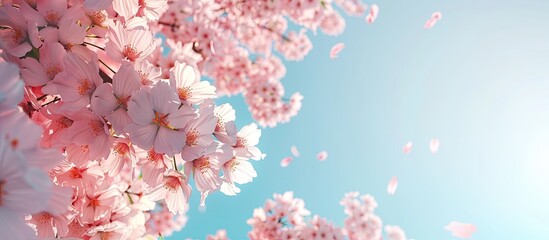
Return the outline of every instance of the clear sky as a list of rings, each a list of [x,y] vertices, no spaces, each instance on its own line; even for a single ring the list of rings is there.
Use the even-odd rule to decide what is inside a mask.
[[[339,201],[347,191],[356,191],[372,194],[380,204],[376,211],[386,224],[400,225],[409,237],[418,240],[441,240],[454,238],[442,228],[453,220],[476,224],[478,229],[471,239],[548,239],[549,232],[549,124],[549,1],[446,0],[442,1],[378,1],[380,12],[375,24],[367,25],[362,18],[347,18],[347,28],[340,37],[314,36],[310,33],[314,47],[304,61],[287,63],[287,74],[283,81],[287,93],[298,91],[305,96],[302,112],[289,123],[263,130],[260,147],[267,155],[266,159],[253,163],[259,175],[254,182],[241,187],[242,191],[237,197],[231,197],[218,193],[208,196],[206,212],[199,211],[199,193],[194,191],[190,203],[189,220],[185,228],[170,239],[201,238],[224,227],[232,239],[245,239],[250,228],[246,223],[252,212],[274,194],[293,190],[296,197],[304,199],[309,210],[343,226],[344,213]],[[237,110],[237,123],[240,127],[252,121],[240,95],[217,102],[229,101]],[[281,168],[279,163],[282,158],[290,155],[290,146],[295,144],[302,154],[287,168]],[[423,29],[424,22],[436,11],[440,11],[444,17],[431,30]],[[337,42],[345,43],[346,47],[335,61],[329,58],[329,49]],[[392,176],[399,177],[399,186],[395,195],[387,196],[386,186]],[[441,140],[440,150],[435,156],[429,152],[429,140],[434,137]],[[325,162],[316,161],[316,153],[326,149],[330,155]],[[409,141],[413,141],[413,149],[409,155],[402,154],[402,146]]]

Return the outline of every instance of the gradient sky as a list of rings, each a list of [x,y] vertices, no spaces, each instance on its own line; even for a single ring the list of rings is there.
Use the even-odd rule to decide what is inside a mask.
[[[372,194],[380,204],[376,212],[386,224],[399,225],[406,231],[408,238],[419,240],[434,240],[455,239],[442,228],[453,220],[476,224],[479,230],[470,239],[547,239],[549,230],[549,152],[549,1],[519,1],[457,0],[435,1],[417,0],[413,1],[377,1],[381,11],[375,23],[368,26],[362,18],[347,18],[347,28],[339,38],[309,34],[315,47],[303,62],[287,62],[287,74],[283,81],[287,93],[300,92],[305,96],[302,112],[289,123],[264,130],[259,147],[268,155],[266,159],[253,163],[259,175],[254,182],[241,187],[242,191],[237,197],[231,197],[218,193],[208,196],[206,211],[199,211],[199,194],[195,190],[190,202],[189,221],[183,230],[168,239],[203,238],[219,229],[226,228],[231,239],[245,239],[250,228],[246,223],[252,212],[274,194],[293,190],[296,197],[304,199],[308,209],[342,226],[345,216],[339,202],[346,192],[353,191]],[[229,101],[237,109],[237,123],[240,127],[252,121],[241,96],[219,99],[218,103]],[[279,163],[282,158],[290,155],[290,146],[295,144],[302,154],[287,168],[281,168]],[[424,22],[436,11],[440,11],[444,17],[431,30],[423,29]],[[392,176],[399,177],[399,188],[394,196],[387,196],[386,186]],[[328,58],[330,48],[340,41],[347,45],[336,60]],[[430,153],[428,146],[432,137],[441,139],[440,151],[435,155]],[[326,149],[330,157],[324,162],[316,161],[316,153]],[[409,155],[402,154],[402,147],[408,140],[415,144]]]

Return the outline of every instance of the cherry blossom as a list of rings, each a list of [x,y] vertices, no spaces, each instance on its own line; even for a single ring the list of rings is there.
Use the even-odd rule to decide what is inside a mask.
[[[377,204],[373,197],[369,195],[361,195],[357,192],[353,192],[347,193],[340,203],[344,208],[345,213],[347,216],[344,227],[339,227],[316,214],[312,218],[308,217],[311,213],[305,207],[303,199],[294,198],[292,191],[281,194],[274,194],[272,199],[268,199],[263,208],[256,208],[253,212],[253,216],[247,222],[253,229],[247,234],[250,239],[344,239],[378,240],[382,238],[382,223],[381,218],[374,213]],[[400,228],[396,226],[387,225],[385,229],[388,239],[393,240],[406,240],[405,232]]]
[[[469,238],[477,231],[477,227],[476,226],[472,224],[459,222],[455,221],[453,221],[444,227],[447,231],[448,231],[454,236],[458,238]]]

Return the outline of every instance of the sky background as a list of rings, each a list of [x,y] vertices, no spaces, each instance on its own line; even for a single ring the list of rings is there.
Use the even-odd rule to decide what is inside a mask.
[[[308,209],[342,226],[345,216],[339,202],[346,192],[355,191],[372,194],[380,204],[376,211],[385,224],[400,225],[409,237],[417,240],[454,239],[443,227],[453,220],[474,224],[479,228],[471,239],[547,239],[549,231],[549,122],[549,1],[517,1],[459,0],[431,1],[418,0],[414,1],[378,1],[380,12],[375,24],[366,24],[363,18],[348,18],[345,32],[337,37],[309,34],[315,47],[302,62],[286,62],[287,74],[283,81],[288,96],[297,90],[305,96],[301,112],[288,123],[264,129],[259,146],[267,155],[266,159],[254,163],[258,176],[252,183],[241,186],[242,191],[238,196],[230,197],[218,192],[208,197],[206,211],[199,211],[199,194],[194,190],[188,214],[189,220],[184,229],[167,239],[203,238],[219,229],[226,229],[231,239],[245,239],[250,228],[246,223],[254,208],[261,207],[272,194],[293,191],[296,197],[304,199]],[[241,96],[219,99],[218,103],[231,102],[237,111],[237,124],[241,127],[253,121]],[[288,168],[280,168],[280,159],[290,155],[291,145],[296,145],[302,154]],[[424,23],[437,10],[444,16],[432,29],[423,29]],[[335,61],[329,58],[330,47],[339,42],[345,43],[346,47]],[[395,196],[386,194],[387,183],[393,175],[398,177],[399,185]],[[430,138],[440,138],[441,145],[437,155],[429,151]],[[316,154],[322,150],[328,151],[330,157],[324,162],[316,161]],[[403,145],[410,140],[414,143],[410,155],[402,154]]]

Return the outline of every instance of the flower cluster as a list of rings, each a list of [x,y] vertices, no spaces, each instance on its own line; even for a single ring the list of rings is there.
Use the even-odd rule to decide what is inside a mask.
[[[202,197],[202,205],[208,195],[218,190],[230,196],[239,193],[238,185],[251,182],[257,175],[249,159],[261,160],[265,156],[257,147],[261,133],[256,124],[250,124],[238,130],[233,108],[227,104],[215,106],[216,87],[201,78],[201,56],[188,46],[177,42],[168,57],[162,56],[162,48],[155,37],[158,32],[158,20],[168,8],[167,0],[47,0],[43,1],[7,0],[0,5],[0,45],[2,54],[0,96],[0,209],[3,229],[20,229],[11,239],[66,237],[89,239],[137,239],[146,236],[165,236],[183,227],[186,221],[184,216],[173,217],[174,213],[185,214],[193,182]]]
[[[303,97],[298,93],[294,93],[288,98],[284,98],[285,92],[281,80],[287,72],[280,58],[272,52],[277,51],[284,59],[291,61],[300,61],[312,50],[312,44],[307,35],[308,30],[316,34],[317,30],[332,36],[341,34],[345,27],[345,21],[336,8],[336,6],[351,16],[363,16],[366,12],[366,5],[359,0],[336,0],[332,1],[320,0],[256,0],[252,1],[236,0],[214,0],[208,1],[186,0],[169,1],[169,8],[160,18],[158,24],[150,27],[156,29],[170,40],[169,45],[172,51],[167,57],[160,56],[156,63],[167,68],[180,58],[178,52],[191,52],[197,56],[190,57],[199,61],[198,65],[202,73],[214,80],[219,94],[228,95],[243,94],[253,117],[263,126],[272,127],[281,122],[286,122],[300,110]]]
[[[63,158],[61,152],[55,149],[46,149],[40,146],[41,127],[30,120],[24,113],[18,110],[17,105],[23,98],[23,91],[24,85],[20,78],[18,66],[0,60],[0,73],[2,77],[2,84],[0,84],[0,219],[0,233],[11,233],[10,239],[35,239],[35,232],[25,224],[25,217],[32,214],[32,218],[30,222],[44,233],[50,230],[46,225],[54,221],[67,227],[67,220],[64,214],[69,210],[66,205],[70,204],[73,193],[71,188],[54,185],[48,176],[48,170],[58,164]]]
[[[274,199],[267,200],[264,207],[255,209],[252,218],[248,220],[248,224],[252,226],[252,230],[248,234],[249,238],[258,240],[275,239],[300,239],[337,240],[341,239],[358,240],[378,240],[382,239],[382,221],[374,212],[377,204],[374,198],[369,195],[360,196],[358,192],[347,193],[340,203],[344,207],[347,217],[345,220],[345,226],[341,228],[335,226],[327,220],[316,215],[309,217],[310,213],[305,207],[303,200],[293,197],[293,192],[287,192],[282,195],[278,194],[274,194]],[[386,235],[389,240],[406,240],[405,232],[399,227],[388,225],[385,228]]]

